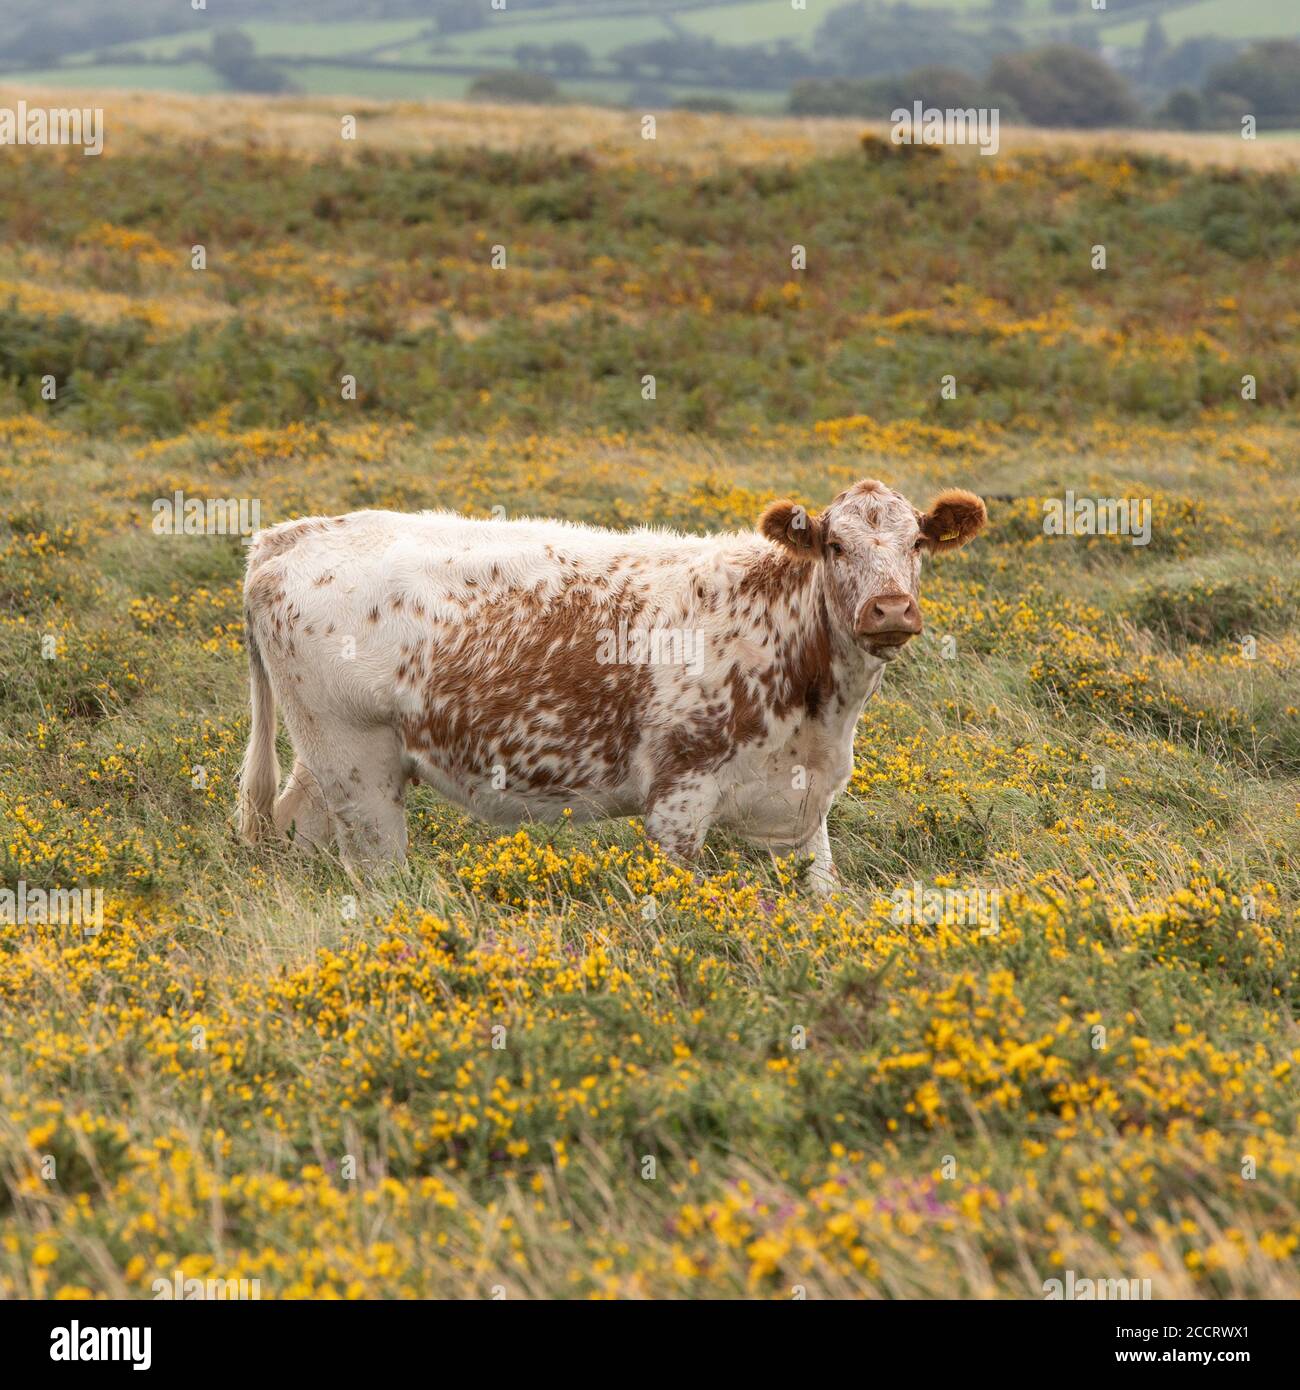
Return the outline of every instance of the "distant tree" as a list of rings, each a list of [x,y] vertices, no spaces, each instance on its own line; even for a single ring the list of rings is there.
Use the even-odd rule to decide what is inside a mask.
[[[516,63],[521,70],[536,71],[542,66],[545,60],[546,51],[542,46],[531,43],[524,43],[516,46],[512,52]]]
[[[803,80],[793,85],[788,102],[788,109],[792,114],[884,118],[898,108],[910,109],[917,100],[925,107],[942,109],[998,108],[1003,120],[1019,120],[1022,114],[1009,94],[995,90],[980,80],[958,70],[936,65],[926,65],[904,75],[868,79],[864,81],[840,78]]]
[[[241,30],[218,30],[213,34],[207,61],[232,90],[271,94],[294,90],[293,84],[283,70],[257,56],[254,42]]]
[[[575,42],[560,42],[552,45],[548,50],[550,62],[556,71],[578,74],[584,73],[590,68],[592,59],[590,51],[583,44]]]
[[[635,75],[640,66],[642,58],[640,51],[640,45],[625,45],[608,52],[607,60],[613,63],[623,77],[631,77]]]
[[[1206,98],[1220,102],[1225,94],[1230,94],[1234,100],[1245,99],[1242,114],[1254,114],[1261,124],[1287,125],[1300,118],[1300,42],[1292,40],[1272,40],[1255,44],[1230,62],[1215,67],[1208,75],[1205,85]]]
[[[723,96],[707,95],[693,95],[676,99],[675,109],[689,112],[731,114],[735,113],[738,109],[735,102]]]
[[[1158,17],[1154,17],[1147,23],[1139,53],[1140,70],[1144,76],[1154,73],[1161,57],[1168,49],[1167,37]]]
[[[870,99],[866,82],[844,78],[806,79],[793,84],[787,103],[790,114],[809,116],[866,116],[874,113],[869,109]]]
[[[1138,107],[1125,82],[1103,60],[1087,51],[1066,45],[1050,45],[1043,48],[997,59],[989,70],[989,86],[1007,92],[1030,122],[1047,126],[1093,128],[1127,124],[1138,118]]]
[[[11,6],[15,11],[30,10],[37,12],[37,17],[18,28],[6,23],[0,36],[0,57],[9,62],[43,67],[60,65],[65,54],[82,50],[90,50],[144,38],[156,32],[158,17],[136,1],[140,14],[127,9],[98,4],[84,6],[74,18],[65,8],[54,18],[46,18],[40,5]]]
[[[1155,84],[1163,88],[1196,87],[1203,85],[1209,72],[1216,66],[1230,62],[1240,50],[1240,44],[1213,37],[1200,37],[1185,40],[1168,49],[1159,59],[1153,78]]]
[[[1254,103],[1246,95],[1222,88],[1202,93],[1203,128],[1210,129],[1240,128],[1243,117],[1253,115],[1259,123],[1258,112],[1254,110]]]
[[[830,12],[815,32],[811,51],[825,74],[859,79],[898,74],[926,64],[939,64],[968,71],[982,70],[993,56],[1023,48],[1023,39],[1015,29],[1002,23],[982,33],[942,21],[936,10],[923,9],[904,3],[889,5],[866,4],[866,0],[856,0]]]
[[[253,40],[241,30],[218,30],[211,38],[211,63],[220,70],[247,63],[255,57],[256,49]]]
[[[556,102],[560,97],[560,89],[551,78],[541,74],[518,71],[499,71],[479,75],[468,90],[469,99],[510,103],[544,104]]]
[[[919,100],[923,106],[941,109],[978,107],[990,105],[988,89],[981,81],[960,70],[936,65],[919,67],[899,78],[882,79],[879,84],[889,99],[892,107],[903,106],[910,108],[914,102]]]
[[[1050,40],[1054,43],[1061,43],[1087,52],[1100,53],[1101,45],[1098,26],[1090,20],[1076,21],[1061,32],[1055,33]]]
[[[1201,128],[1204,120],[1204,105],[1201,97],[1195,92],[1185,89],[1180,89],[1170,95],[1164,105],[1156,114],[1158,120],[1182,129],[1195,130]]]
[[[662,80],[679,79],[685,71],[707,76],[716,73],[730,51],[716,44],[712,39],[686,35],[680,35],[627,45],[613,51],[608,57],[622,70],[635,72],[651,68]]]

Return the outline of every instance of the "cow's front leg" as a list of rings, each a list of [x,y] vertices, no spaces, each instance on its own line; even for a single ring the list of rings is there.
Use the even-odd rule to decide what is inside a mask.
[[[811,891],[821,897],[827,897],[841,886],[840,876],[833,862],[828,832],[827,819],[823,816],[815,830],[798,848],[799,853],[812,855],[813,861],[809,869],[808,880]]]
[[[645,821],[646,835],[671,857],[684,862],[694,861],[699,852],[719,801],[716,781],[709,776],[674,782],[671,786],[657,789]]]

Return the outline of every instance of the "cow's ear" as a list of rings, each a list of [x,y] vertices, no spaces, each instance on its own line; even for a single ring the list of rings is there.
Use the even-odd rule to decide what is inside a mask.
[[[801,505],[785,498],[771,503],[759,519],[758,530],[768,539],[799,555],[810,559],[821,552],[821,524]]]
[[[963,545],[983,529],[987,521],[987,512],[983,500],[970,492],[952,488],[940,494],[932,501],[929,511],[919,517],[922,544],[932,552],[948,550]]]

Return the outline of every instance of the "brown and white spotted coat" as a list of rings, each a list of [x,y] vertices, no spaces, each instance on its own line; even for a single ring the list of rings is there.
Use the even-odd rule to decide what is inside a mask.
[[[648,835],[677,857],[692,858],[712,825],[726,826],[764,845],[812,853],[814,885],[825,892],[835,882],[825,815],[851,774],[853,730],[886,665],[921,627],[917,601],[922,553],[957,547],[982,529],[985,505],[970,493],[947,491],[924,514],[880,482],[864,481],[843,492],[816,518],[788,501],[772,504],[753,533],[700,537],[657,530],[618,532],[548,520],[478,521],[441,511],[411,515],[373,511],[287,522],[256,535],[245,587],[254,725],[241,779],[241,827],[250,840],[273,828],[311,846],[335,845],[351,870],[405,857],[404,787],[423,780],[483,819],[504,824],[557,817],[568,807],[576,817],[644,816]],[[284,713],[297,761],[282,792],[274,747],[276,706]]]

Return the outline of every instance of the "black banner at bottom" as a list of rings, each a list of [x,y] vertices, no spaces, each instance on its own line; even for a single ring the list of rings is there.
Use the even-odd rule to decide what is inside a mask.
[[[6,1378],[13,1385],[24,1372],[89,1379],[116,1374],[202,1377],[283,1370],[331,1377],[398,1369],[386,1359],[417,1347],[431,1376],[440,1374],[436,1350],[445,1347],[462,1366],[477,1344],[495,1375],[518,1356],[520,1368],[541,1369],[591,1339],[617,1334],[634,1357],[624,1368],[643,1370],[661,1345],[670,1363],[684,1356],[695,1372],[715,1354],[721,1374],[734,1378],[749,1368],[770,1377],[784,1349],[793,1373],[809,1373],[825,1354],[867,1367],[885,1355],[895,1372],[906,1363],[923,1372],[990,1373],[1015,1368],[1124,1371],[1150,1366],[1239,1369],[1294,1375],[1293,1303],[1113,1301],[823,1303],[820,1308],[792,1303],[784,1312],[762,1301],[609,1305],[467,1302],[453,1304],[196,1301],[3,1303],[0,1311]],[[666,1318],[692,1338],[689,1344],[662,1341]]]

